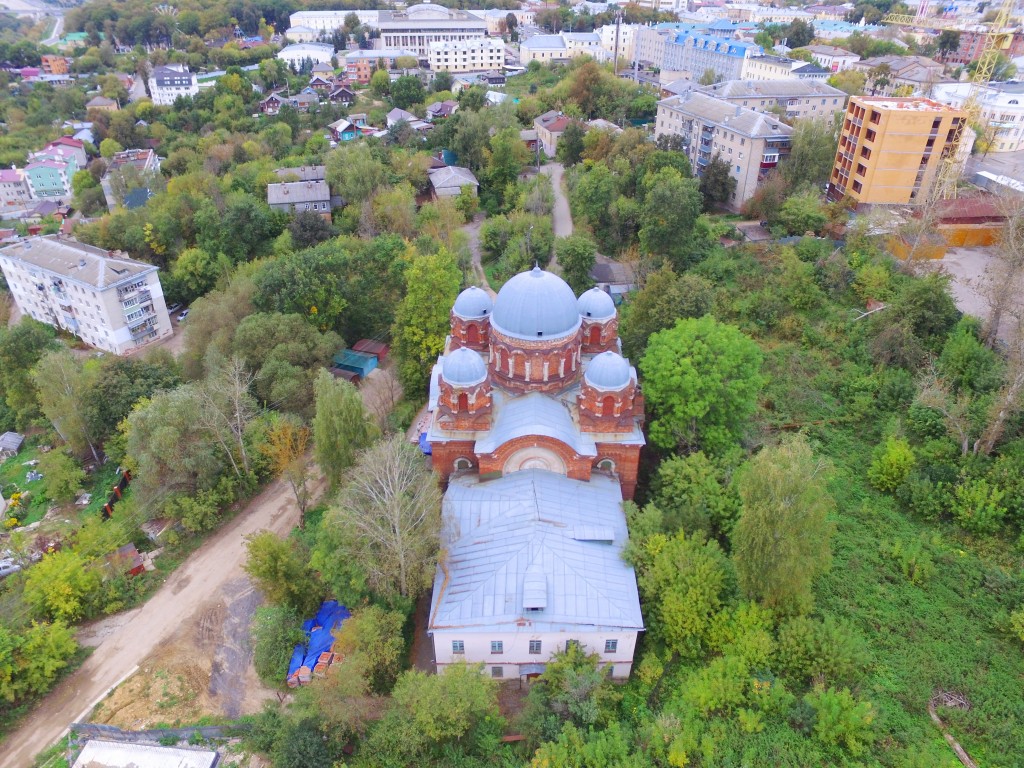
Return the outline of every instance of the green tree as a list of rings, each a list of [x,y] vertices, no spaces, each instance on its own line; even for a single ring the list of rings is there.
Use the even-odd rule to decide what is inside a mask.
[[[102,140],[99,147],[101,156],[106,160],[110,160],[114,154],[123,151],[124,147],[116,140],[108,137]]]
[[[620,335],[625,353],[629,356],[638,358],[645,350],[649,339],[654,333],[671,327],[680,319],[701,317],[711,312],[714,301],[714,286],[704,278],[690,273],[677,275],[667,263],[659,270],[649,275],[644,286],[640,291],[630,294],[620,322]]]
[[[955,30],[943,30],[939,35],[937,41],[937,50],[940,54],[947,55],[958,50],[960,43],[960,32]]]
[[[308,551],[295,539],[282,539],[270,531],[262,531],[246,537],[247,560],[243,568],[270,603],[284,606],[299,616],[309,616],[315,613],[323,597],[323,590],[315,574],[309,566]]]
[[[387,96],[391,89],[391,79],[386,69],[379,69],[372,73],[370,81],[370,87],[374,94],[379,98]]]
[[[370,198],[374,193],[388,182],[388,171],[386,166],[374,156],[369,145],[364,142],[348,142],[342,144],[328,154],[326,161],[326,177],[332,191],[341,196],[347,204],[359,203]]]
[[[17,634],[8,628],[0,627],[0,698],[10,702],[17,701],[27,696],[42,694],[49,690],[60,670],[66,666],[78,647],[74,637],[74,631],[64,622],[41,623],[33,621],[29,627]]]
[[[256,609],[252,627],[254,667],[262,682],[269,687],[281,687],[286,678],[294,645],[305,643],[306,637],[301,627],[302,618],[287,605],[264,605]]]
[[[719,82],[719,76],[715,70],[710,67],[703,72],[698,81],[699,85],[705,86],[712,85]]]
[[[510,126],[498,132],[490,139],[486,173],[486,177],[489,188],[504,202],[505,190],[516,182],[524,164],[528,158],[528,153],[519,135],[518,129]]]
[[[311,247],[331,238],[335,235],[335,231],[330,222],[314,211],[300,211],[293,218],[288,227],[295,249],[303,249]]]
[[[673,456],[660,464],[654,481],[652,502],[662,512],[665,531],[672,532],[682,530],[691,535],[696,534],[711,537],[729,533],[739,513],[739,499],[728,483],[728,477],[722,466],[698,451],[685,457]]]
[[[54,449],[40,457],[38,468],[43,475],[43,487],[45,495],[50,499],[56,502],[65,503],[73,500],[80,491],[86,475],[80,464],[73,458],[63,451]]]
[[[44,555],[40,562],[28,569],[23,594],[25,602],[35,611],[36,615],[56,621],[74,622],[92,613],[94,603],[101,588],[102,582],[99,572],[74,550],[64,549]]]
[[[815,32],[813,24],[801,19],[796,19],[786,27],[785,36],[787,40],[787,46],[791,48],[800,48],[810,44],[813,40],[815,36]]]
[[[808,191],[807,192],[790,196],[785,201],[780,209],[778,221],[788,234],[795,235],[802,235],[808,232],[816,233],[822,229],[828,221],[820,199],[818,192]]]
[[[220,277],[229,273],[231,269],[231,263],[224,254],[213,255],[200,248],[187,248],[182,251],[174,262],[171,273],[174,280],[186,300],[192,301],[213,289]]]
[[[577,122],[573,120],[565,129],[559,139],[556,153],[558,161],[567,167],[575,165],[581,161],[584,150],[584,137],[587,131]]]
[[[732,533],[733,559],[740,587],[746,595],[783,614],[791,615],[806,612],[813,603],[812,587],[815,578],[829,568],[831,561],[830,540],[834,526],[828,518],[834,505],[827,488],[830,466],[827,461],[815,457],[806,439],[799,435],[786,438],[779,445],[763,449],[741,471],[736,481],[743,509]]]
[[[322,524],[334,528],[342,545],[335,556],[355,563],[365,574],[370,588],[382,598],[396,600],[413,600],[429,585],[435,572],[440,532],[440,493],[435,479],[423,463],[418,449],[400,436],[377,443],[363,452],[350,473],[340,504],[327,513]]]
[[[913,469],[916,461],[913,451],[907,441],[901,438],[890,437],[881,445],[876,450],[868,471],[868,479],[875,488],[887,492],[893,492],[902,484]]]
[[[666,167],[645,179],[646,192],[641,210],[639,235],[641,247],[646,253],[663,258],[681,271],[692,263],[694,256],[694,229],[701,210],[702,199],[698,179],[684,178],[676,169]]]
[[[425,391],[430,370],[443,348],[450,324],[449,312],[462,284],[462,275],[455,258],[448,250],[442,248],[437,253],[417,256],[406,270],[407,293],[396,312],[392,334],[394,351],[398,361],[400,378],[404,391],[411,394]]]
[[[557,261],[562,271],[562,276],[577,295],[594,286],[594,281],[590,274],[596,262],[596,245],[590,238],[585,235],[574,234],[563,238],[556,238],[554,248]]]
[[[866,74],[860,70],[847,69],[839,72],[831,76],[828,80],[828,84],[850,95],[863,95],[866,84]]]
[[[390,692],[402,668],[405,654],[405,645],[402,631],[405,620],[403,614],[371,605],[357,610],[345,621],[337,632],[334,647],[336,652],[343,654],[345,662],[359,665],[361,674],[367,679],[371,691],[378,694],[386,694]]]
[[[453,78],[450,72],[444,71],[437,71],[434,75],[431,85],[431,90],[436,93],[439,93],[452,90]]]
[[[707,166],[700,178],[699,189],[703,197],[703,210],[710,210],[716,206],[727,203],[732,197],[736,189],[737,181],[731,174],[732,166],[717,152]]]
[[[32,371],[43,355],[57,346],[53,327],[24,316],[17,325],[4,329],[0,328],[0,388],[7,405],[14,414],[19,427],[26,427],[40,412]]]
[[[733,326],[722,324],[709,315],[702,318],[678,321],[674,327],[654,334],[640,363],[649,415],[651,419],[649,431],[652,443],[663,450],[704,451],[710,455],[719,455],[732,450],[741,438],[748,419],[756,409],[756,398],[763,381],[759,373],[762,356],[757,344]]]
[[[339,487],[348,469],[354,462],[358,451],[370,445],[378,437],[378,431],[356,388],[347,381],[336,379],[326,370],[320,370],[314,385],[316,409],[313,424],[314,449],[316,460],[333,487]]]
[[[729,582],[728,561],[716,541],[705,541],[697,536],[688,536],[681,531],[670,537],[658,533],[643,542],[638,567],[638,585],[647,609],[647,616],[652,633],[672,652],[689,659],[697,659],[705,652],[713,619],[724,604]]]
[[[423,102],[425,95],[425,90],[420,79],[414,75],[405,75],[398,78],[390,87],[390,99],[393,105],[401,109],[407,109],[412,106]]]
[[[60,425],[61,432],[74,452],[81,456],[89,454],[98,459],[96,448],[97,438],[86,407],[86,400],[91,391],[98,383],[97,373],[99,366],[93,365],[86,366],[66,348],[59,348],[48,353],[40,359],[33,372],[38,394],[39,403],[43,414],[51,423]]]
[[[842,746],[854,756],[862,754],[865,748],[870,745],[874,738],[872,725],[875,718],[875,712],[871,703],[866,700],[858,700],[846,689],[837,690],[833,688],[826,689],[818,687],[803,698],[815,713],[814,734],[819,740],[828,745]]]
[[[796,121],[792,135],[792,146],[790,155],[780,166],[780,171],[792,190],[805,186],[809,186],[820,191],[829,180],[835,156],[838,138],[833,121],[805,119]]]

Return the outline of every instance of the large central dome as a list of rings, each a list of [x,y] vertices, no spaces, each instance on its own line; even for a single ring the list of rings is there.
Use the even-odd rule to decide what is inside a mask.
[[[507,336],[532,340],[558,338],[574,333],[581,325],[576,296],[565,281],[551,273],[536,267],[530,271],[518,274],[505,283],[496,297],[491,323],[494,328]]]

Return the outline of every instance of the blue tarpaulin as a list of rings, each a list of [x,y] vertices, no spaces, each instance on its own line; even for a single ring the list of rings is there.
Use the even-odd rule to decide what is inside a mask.
[[[432,451],[430,443],[427,440],[427,432],[422,432],[424,433],[420,433],[419,440],[419,447],[422,453],[426,455],[432,455]]]
[[[305,645],[296,645],[289,666],[288,677],[292,678],[302,666],[311,671],[315,666],[321,653],[329,651],[333,643],[333,632],[346,619],[351,615],[347,608],[338,604],[337,601],[324,601],[314,618],[303,622],[303,629],[308,637]]]

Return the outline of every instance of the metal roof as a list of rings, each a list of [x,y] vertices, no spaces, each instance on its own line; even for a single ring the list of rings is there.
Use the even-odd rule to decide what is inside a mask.
[[[99,288],[108,287],[156,271],[156,266],[114,255],[118,252],[108,251],[56,235],[46,235],[27,239],[0,250],[0,256],[22,263],[29,269],[36,266],[51,273]]]
[[[629,538],[618,481],[596,474],[586,483],[542,470],[526,470],[483,483],[474,475],[453,477],[443,502],[443,550],[448,554],[435,576],[431,610],[430,629],[475,628],[485,631],[504,625],[531,625],[536,629],[566,630],[607,628],[643,630],[635,573],[620,556]],[[614,540],[578,540],[573,534],[589,526]]]
[[[597,450],[593,437],[580,431],[574,422],[568,407],[561,401],[542,393],[534,392],[516,397],[504,398],[496,391],[493,398],[505,400],[502,406],[497,408],[497,415],[489,432],[478,440],[474,449],[477,454],[489,454],[514,438],[535,435],[553,438],[571,447],[581,456],[597,456]]]
[[[329,201],[330,197],[330,191],[326,181],[301,181],[267,184],[268,204],[273,205]]]
[[[8,451],[19,451],[24,441],[24,437],[18,433],[9,431],[0,435],[0,450]]]
[[[429,179],[431,184],[435,190],[444,188],[455,187],[460,189],[464,186],[469,186],[478,187],[478,181],[472,172],[467,168],[456,166],[447,166],[447,167],[436,169],[428,172]]]
[[[211,750],[113,742],[91,739],[87,743],[72,768],[213,768],[218,762],[218,753]]]

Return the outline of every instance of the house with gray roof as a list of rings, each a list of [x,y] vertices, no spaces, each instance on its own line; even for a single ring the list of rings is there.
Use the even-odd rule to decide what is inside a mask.
[[[736,188],[726,205],[733,210],[739,210],[745,201],[753,195],[759,184],[790,152],[792,128],[775,117],[696,91],[662,99],[658,104],[654,136],[679,135],[696,174],[701,176],[711,161],[717,156],[729,164],[730,174],[736,181]]]
[[[467,168],[456,166],[445,166],[428,172],[433,197],[435,199],[446,197],[457,197],[464,187],[470,187],[474,196],[476,196],[479,184],[474,174]]]
[[[802,119],[833,120],[836,114],[845,114],[848,97],[846,93],[819,80],[805,79],[781,79],[777,80],[732,80],[704,86],[689,82],[689,88],[684,87],[677,90],[675,82],[663,87],[663,91],[668,90],[677,95],[691,91],[704,93],[718,99],[759,112],[778,114],[791,120]]]
[[[326,180],[300,181],[267,184],[267,198],[268,204],[271,208],[291,214],[306,211],[313,211],[330,222],[332,208],[330,191]]]

